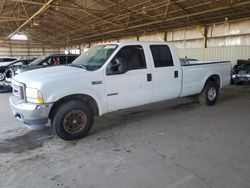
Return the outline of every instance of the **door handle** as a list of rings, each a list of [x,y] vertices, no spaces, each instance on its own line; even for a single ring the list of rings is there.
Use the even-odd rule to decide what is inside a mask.
[[[178,78],[178,71],[174,71],[174,78]]]
[[[150,73],[148,74],[147,75],[147,80],[148,82],[152,81],[152,74]]]

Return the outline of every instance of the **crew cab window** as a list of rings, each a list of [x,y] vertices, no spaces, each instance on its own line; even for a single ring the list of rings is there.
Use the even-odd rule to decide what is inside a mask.
[[[158,67],[167,67],[175,65],[173,64],[173,60],[172,57],[169,47],[166,45],[150,45],[150,47],[154,62],[154,66],[157,68]]]
[[[146,68],[146,64],[144,52],[142,46],[136,45],[132,46],[127,46],[120,49],[120,50],[111,61],[107,68],[107,75],[123,74],[124,73],[131,70],[142,69]]]

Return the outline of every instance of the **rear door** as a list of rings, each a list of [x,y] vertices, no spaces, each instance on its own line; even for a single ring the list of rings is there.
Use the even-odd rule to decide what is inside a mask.
[[[132,45],[130,46],[126,46],[120,49],[113,59],[110,63],[110,65],[115,58],[122,58],[126,64],[127,70],[125,73],[117,74],[110,74],[105,76],[105,89],[109,111],[113,111],[130,107],[137,106],[148,103],[152,101],[152,82],[148,75],[149,71],[146,63],[144,51],[142,46],[138,45]],[[108,64],[107,70],[109,66]]]
[[[175,63],[173,59],[171,51],[168,45],[163,44],[165,45],[159,44],[161,45],[150,45],[149,47],[151,52],[153,65],[152,75],[153,85],[153,101],[155,102],[170,99],[175,98],[179,96],[181,92],[181,69],[180,65],[175,65]]]

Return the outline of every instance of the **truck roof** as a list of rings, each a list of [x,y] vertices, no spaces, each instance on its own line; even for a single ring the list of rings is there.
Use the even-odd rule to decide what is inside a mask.
[[[162,41],[125,41],[123,42],[116,42],[104,43],[107,44],[111,44],[126,45],[134,45],[138,44],[136,45],[151,44],[169,44],[168,42]]]

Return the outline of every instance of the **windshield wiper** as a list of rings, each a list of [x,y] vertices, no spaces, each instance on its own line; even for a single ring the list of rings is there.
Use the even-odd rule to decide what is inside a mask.
[[[81,64],[70,64],[69,66],[75,67],[82,68],[86,70],[87,70],[86,66],[85,66]]]

